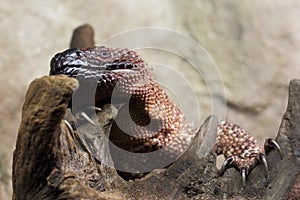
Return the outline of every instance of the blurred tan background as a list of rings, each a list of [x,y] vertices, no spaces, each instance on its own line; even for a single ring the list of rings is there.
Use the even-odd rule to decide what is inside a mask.
[[[286,106],[289,80],[300,77],[300,56],[296,56],[300,53],[300,2],[296,0],[278,1],[268,0],[240,1],[230,0],[220,1],[214,0],[182,1],[164,0],[143,1],[133,0],[67,0],[63,1],[55,0],[0,0],[0,73],[0,199],[11,199],[11,171],[12,157],[21,116],[21,111],[25,93],[29,83],[34,79],[49,74],[49,61],[54,54],[67,48],[74,28],[87,22],[94,27],[96,44],[118,33],[140,27],[161,27],[177,31],[194,39],[206,49],[214,61],[222,77],[226,94],[226,118],[239,124],[258,138],[261,142],[267,137],[275,137]],[[210,113],[208,93],[199,90],[196,95],[202,103],[201,120],[205,119]],[[155,57],[150,54],[142,57],[147,61],[155,63]],[[171,78],[165,73],[156,73],[163,78]],[[201,88],[199,79],[193,85]],[[180,65],[183,60],[176,60],[175,64]]]

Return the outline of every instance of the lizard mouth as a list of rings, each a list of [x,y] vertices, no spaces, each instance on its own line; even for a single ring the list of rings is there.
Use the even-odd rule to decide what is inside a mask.
[[[132,69],[133,67],[134,66],[130,63],[119,63],[115,64],[107,64],[106,66],[106,70],[113,70],[113,71],[117,70],[121,70]]]

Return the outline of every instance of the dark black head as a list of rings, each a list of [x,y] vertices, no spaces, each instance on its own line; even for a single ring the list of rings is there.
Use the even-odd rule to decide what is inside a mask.
[[[93,47],[85,49],[70,49],[63,52],[57,54],[52,58],[50,66],[50,75],[63,74],[74,77],[80,72],[91,71],[95,72],[95,71],[99,72],[108,71],[117,73],[120,72],[126,72],[126,70],[137,70],[145,67],[144,62],[136,52],[125,49],[115,49],[107,48],[102,46],[100,47]]]
[[[68,71],[67,68],[73,68],[71,67],[77,68],[87,65],[86,59],[84,59],[82,50],[78,49],[70,49],[61,53],[57,53],[51,60],[50,65],[50,71],[49,75],[64,74],[68,75]]]

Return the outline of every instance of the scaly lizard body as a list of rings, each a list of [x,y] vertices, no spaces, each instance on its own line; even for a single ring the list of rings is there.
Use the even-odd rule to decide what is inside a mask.
[[[103,47],[93,47],[85,49],[71,49],[56,55],[51,61],[51,66],[50,75],[62,74],[79,79],[80,87],[78,93],[84,94],[88,87],[83,87],[82,84],[95,86],[95,92],[93,97],[95,98],[94,106],[101,107],[104,102],[115,100],[121,104],[127,105],[120,107],[117,117],[112,125],[109,138],[112,143],[124,150],[136,153],[146,153],[155,151],[164,148],[172,157],[176,157],[184,151],[194,134],[188,125],[181,111],[175,104],[171,102],[166,94],[159,86],[150,73],[148,68],[142,59],[136,52],[126,49],[114,49]],[[243,184],[251,171],[258,163],[264,163],[267,171],[267,163],[265,157],[265,152],[250,135],[240,128],[235,130],[234,125],[221,122],[218,129],[219,131],[216,145],[216,154],[224,154],[226,160],[221,170],[221,174],[225,173],[226,168],[233,167],[242,172]],[[77,102],[77,107],[75,110],[83,108],[93,103],[82,97]],[[278,146],[274,140],[270,140],[268,146],[273,145]]]

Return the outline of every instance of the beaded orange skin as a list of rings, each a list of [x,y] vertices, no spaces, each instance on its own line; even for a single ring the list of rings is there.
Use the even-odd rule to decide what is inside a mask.
[[[192,136],[191,129],[187,124],[181,110],[173,103],[172,103],[151,74],[143,59],[135,52],[128,49],[115,49],[97,46],[84,49],[70,49],[56,55],[52,58],[51,63],[50,75],[62,74],[76,78],[80,83],[80,88],[75,92],[82,95],[77,101],[78,108],[71,108],[76,113],[78,110],[84,118],[93,123],[85,113],[81,109],[91,106],[100,107],[103,103],[107,103],[107,99],[112,100],[112,96],[115,92],[117,100],[124,105],[118,110],[118,114],[115,120],[112,124],[110,134],[110,141],[124,150],[136,153],[143,153],[152,152],[162,148],[166,150],[168,155],[165,156],[177,157],[185,150]],[[275,146],[281,154],[280,146],[272,139],[266,140],[265,150],[258,145],[256,140],[240,127],[229,122],[221,121],[218,128],[218,135],[215,147],[217,155],[223,154],[226,159],[220,171],[220,175],[223,175],[227,168],[233,167],[240,171],[242,175],[243,186],[246,182],[246,178],[250,173],[259,163],[264,163],[267,177],[268,169],[265,153]],[[94,93],[89,95],[88,91],[92,90],[94,85],[96,88]],[[90,100],[94,98],[94,102]]]
[[[259,164],[264,164],[265,170],[265,176],[268,177],[268,164],[266,159],[266,155],[271,149],[276,148],[278,151],[282,159],[282,152],[280,147],[276,141],[272,139],[267,139],[263,149],[254,138],[245,130],[239,126],[235,124],[225,121],[220,121],[217,131],[217,136],[216,143],[214,149],[216,154],[219,155],[224,154],[225,160],[219,172],[219,175],[222,176],[228,168],[234,167],[237,171],[241,172],[243,186],[247,185],[246,184],[246,179],[254,168]]]
[[[81,109],[90,106],[101,107],[108,98],[110,103],[114,104],[111,99],[115,98],[119,104],[126,105],[121,107],[118,111],[118,115],[115,121],[119,124],[113,123],[111,129],[110,140],[119,147],[127,151],[138,153],[152,152],[158,149],[163,148],[176,156],[183,152],[187,146],[192,136],[188,134],[189,128],[181,111],[174,103],[170,101],[164,90],[162,90],[157,82],[151,74],[148,67],[140,56],[134,51],[127,49],[109,48],[102,46],[97,46],[84,49],[70,49],[57,54],[52,58],[51,63],[50,75],[63,74],[75,78],[79,81],[80,86],[76,93],[81,93],[83,98],[78,99],[77,106]],[[91,89],[88,84],[91,82],[96,84],[96,92],[90,97],[95,99],[94,106],[90,104],[87,91]],[[77,110],[73,106],[72,110]]]

